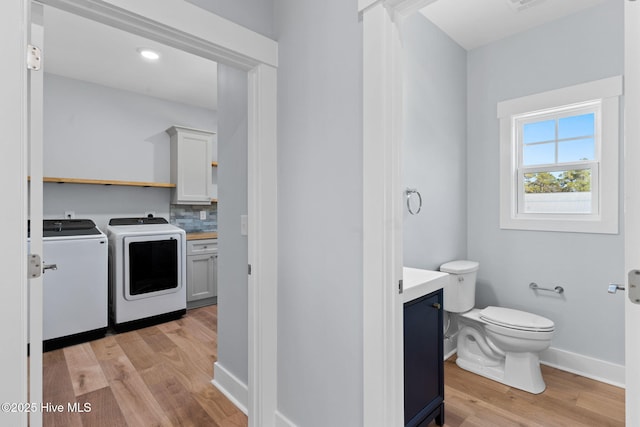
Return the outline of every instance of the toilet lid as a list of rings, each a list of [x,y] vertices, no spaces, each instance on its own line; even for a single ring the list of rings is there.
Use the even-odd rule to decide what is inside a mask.
[[[490,306],[480,311],[480,318],[489,323],[508,328],[527,331],[548,332],[554,330],[554,322],[541,316],[526,312],[507,308]]]

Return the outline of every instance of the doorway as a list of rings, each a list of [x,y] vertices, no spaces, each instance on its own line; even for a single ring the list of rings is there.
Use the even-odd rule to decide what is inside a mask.
[[[76,2],[54,1],[43,3],[147,37],[213,60],[246,70],[248,78],[248,117],[249,137],[248,158],[249,182],[248,225],[252,233],[249,237],[249,261],[253,268],[253,274],[249,278],[249,317],[248,321],[249,337],[248,401],[247,405],[251,425],[264,425],[263,420],[273,418],[276,374],[275,355],[275,294],[277,255],[273,250],[272,244],[277,234],[275,195],[275,172],[276,112],[275,82],[276,78],[276,43],[252,32],[234,25],[214,15],[209,15],[203,20],[202,12],[194,6],[184,3],[172,3],[171,7],[161,8],[138,5],[130,5],[125,2],[118,6],[88,1],[79,6]],[[228,40],[243,40],[230,47]],[[202,24],[198,29],[193,24],[196,20]],[[21,15],[17,13],[12,18],[19,20]]]
[[[365,211],[365,225],[368,220],[376,223],[383,229],[382,238],[368,240],[375,243],[375,247],[365,248],[365,273],[370,269],[368,284],[374,287],[365,294],[365,307],[369,304],[383,308],[382,312],[372,313],[369,322],[365,316],[365,337],[369,325],[377,325],[372,331],[385,331],[374,336],[365,347],[388,349],[396,344],[401,331],[401,322],[397,289],[401,275],[397,268],[402,266],[402,231],[398,224],[402,224],[402,212],[407,209],[404,204],[404,191],[408,184],[402,180],[402,166],[398,159],[402,153],[398,142],[404,139],[402,124],[410,112],[406,111],[401,88],[403,76],[402,67],[397,65],[401,60],[406,44],[404,23],[422,8],[434,2],[428,1],[417,2],[405,1],[385,9],[364,0],[360,5],[364,24],[364,45],[365,59],[364,70],[365,92],[368,96],[364,105],[365,139],[365,206],[368,194],[372,197],[371,206],[378,208],[369,213]],[[382,372],[386,382],[371,382],[371,391],[365,395],[365,407],[375,412],[371,419],[384,419],[391,423],[400,424],[402,403],[400,387],[394,382],[399,356],[388,351],[385,359],[365,358],[365,373],[368,366],[379,368],[377,372]],[[617,235],[615,245],[618,258],[607,264],[618,266],[605,271],[614,276],[611,280],[624,279],[623,273],[621,244],[623,235]],[[472,158],[480,160],[471,170],[475,175],[466,179],[465,185],[477,178],[481,172],[490,177],[491,171],[478,171],[491,153],[474,151]],[[377,187],[380,198],[380,187],[389,201],[376,206],[373,200],[373,187]],[[484,118],[496,121],[495,105],[489,108],[484,108],[478,113]],[[366,175],[366,170],[389,171],[384,178]],[[482,249],[475,242],[468,252],[477,255]],[[423,268],[435,269],[443,260],[434,260]],[[618,317],[615,335],[620,338],[622,321]],[[378,406],[381,401],[395,402],[385,410]],[[594,282],[590,293],[599,294],[599,283]],[[617,377],[624,372],[620,364],[615,364]],[[486,304],[491,298],[491,294],[485,294],[480,304]],[[618,70],[614,73],[621,74],[623,60],[617,62]],[[607,306],[623,304],[619,301],[606,301]],[[380,268],[376,270],[376,263],[385,263],[386,269]],[[526,292],[527,281],[523,287],[523,297],[530,297]],[[509,292],[521,293],[515,284]],[[485,200],[489,206],[493,206],[493,200]],[[376,323],[381,317],[385,318],[384,322]],[[622,41],[615,49],[622,49]],[[623,14],[618,10],[618,19]],[[476,78],[477,73],[468,78]],[[431,206],[435,210],[441,206]],[[616,349],[620,353],[621,345]],[[426,104],[432,99],[425,99]]]

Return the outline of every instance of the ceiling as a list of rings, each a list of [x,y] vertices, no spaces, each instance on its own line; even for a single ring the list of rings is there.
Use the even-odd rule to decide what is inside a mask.
[[[45,34],[44,67],[46,72],[181,103],[217,110],[217,63],[79,16],[51,7],[45,7]],[[559,18],[596,5],[608,0],[438,0],[421,10],[423,14],[465,49],[469,50],[532,28]],[[141,47],[152,48],[160,53],[161,57],[156,63],[142,59],[137,50]]]
[[[510,36],[599,4],[608,0],[437,0],[421,10],[421,13],[447,34],[467,51]]]
[[[123,31],[52,7],[45,7],[45,38],[43,60],[45,72],[138,93],[163,99],[210,109],[217,110],[217,63]],[[151,48],[160,53],[160,59],[154,62],[142,59],[137,50],[142,47]]]

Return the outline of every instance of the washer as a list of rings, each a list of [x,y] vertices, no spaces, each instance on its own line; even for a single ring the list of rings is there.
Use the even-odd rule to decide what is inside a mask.
[[[90,219],[43,220],[43,263],[57,265],[55,270],[48,269],[43,276],[43,329],[44,349],[48,350],[60,347],[68,343],[104,336],[108,326],[108,299],[107,238]]]
[[[113,327],[117,330],[125,330],[167,319],[181,317],[186,311],[186,236],[185,231],[167,222],[164,218],[157,217],[143,218],[112,218],[106,230],[109,244],[109,292],[110,314]]]

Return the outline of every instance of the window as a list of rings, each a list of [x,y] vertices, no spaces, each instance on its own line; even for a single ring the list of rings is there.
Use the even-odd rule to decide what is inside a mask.
[[[505,229],[606,233],[618,233],[618,173],[619,117],[618,108],[622,85],[621,77],[615,77],[498,103],[498,114],[501,130],[501,203],[500,226]]]

